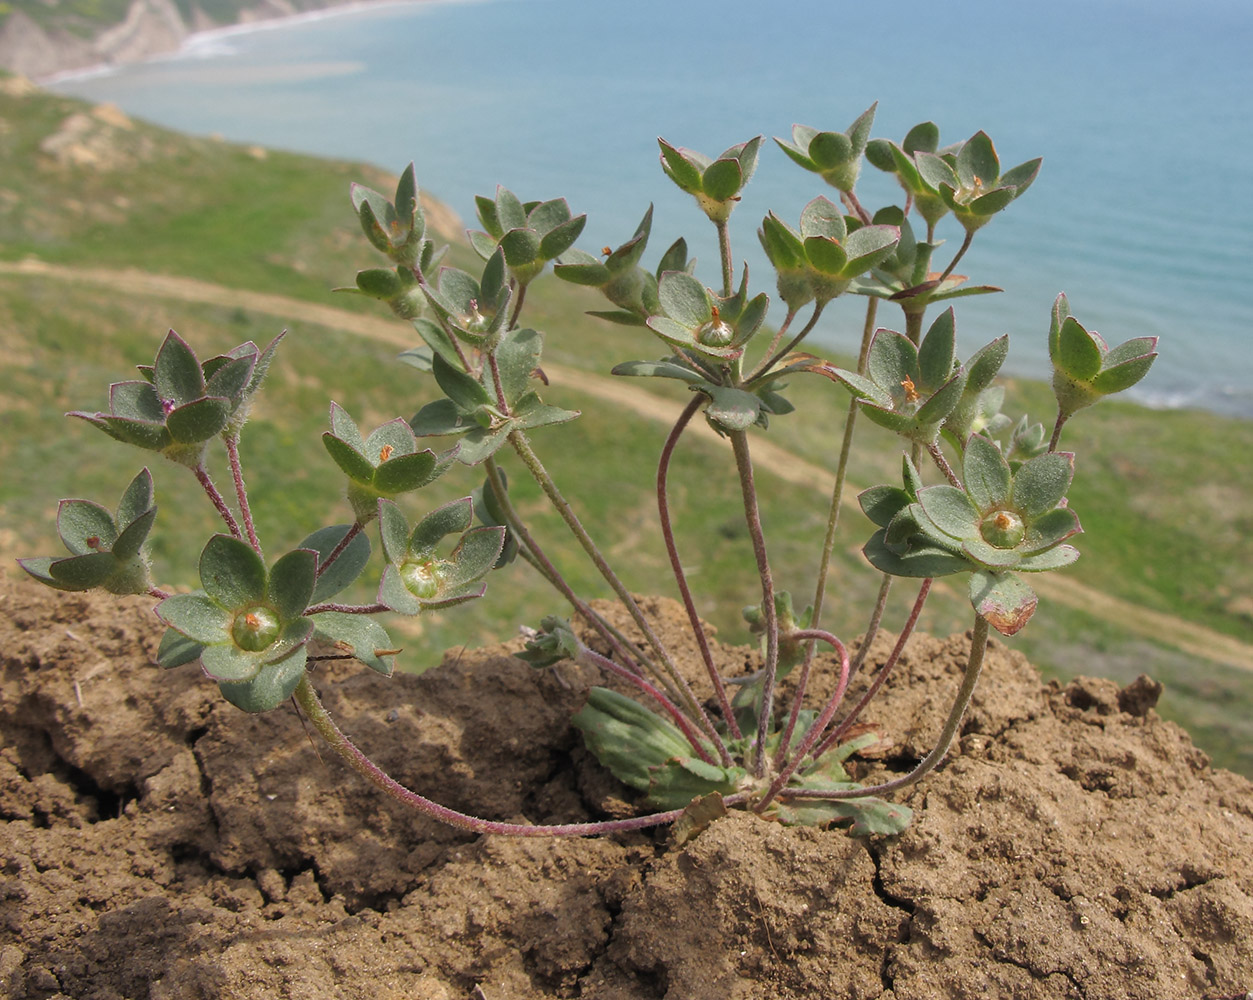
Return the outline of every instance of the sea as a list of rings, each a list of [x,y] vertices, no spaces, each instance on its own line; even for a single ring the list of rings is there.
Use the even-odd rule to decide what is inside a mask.
[[[757,135],[787,138],[794,123],[840,131],[877,101],[874,135],[899,140],[916,122],[935,121],[946,144],[984,130],[993,138],[1004,169],[1040,155],[1044,161],[1037,183],[980,232],[957,271],[1004,292],[956,300],[960,348],[967,354],[1002,333],[1011,334],[1010,371],[1041,378],[1048,374],[1046,338],[1052,301],[1064,291],[1078,320],[1113,344],[1131,337],[1159,336],[1160,360],[1132,395],[1145,404],[1253,416],[1253,3],[1233,0],[1051,0],[1047,3],[788,0],[768,4],[705,0],[428,0],[365,5],[197,35],[170,57],[51,81],[52,90],[118,105],[132,115],[183,131],[379,165],[397,173],[412,160],[421,186],[475,225],[474,197],[505,185],[525,201],[563,197],[589,220],[579,246],[593,253],[627,240],[650,203],[657,210],[647,266],[680,234],[686,237],[706,283],[718,284],[716,239],[694,203],[664,178],[656,138],[711,154]],[[796,226],[802,206],[815,196],[836,194],[769,143],[730,223],[737,268],[748,264],[752,289],[775,292],[755,231],[769,210]],[[819,346],[854,351],[865,306],[835,302],[815,334]],[[903,202],[892,177],[866,166],[857,192],[867,208]],[[941,265],[962,240],[952,219],[941,225]],[[884,306],[879,322],[901,328],[894,306]]]

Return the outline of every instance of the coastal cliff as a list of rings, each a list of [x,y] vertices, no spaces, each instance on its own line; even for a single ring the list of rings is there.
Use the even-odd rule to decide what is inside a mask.
[[[120,20],[110,21],[106,15],[88,19],[72,5],[19,0],[2,5],[8,8],[0,22],[0,68],[38,80],[70,71],[134,62],[177,50],[188,35],[200,31],[294,15],[339,5],[350,0],[261,0],[254,2],[177,3],[173,0],[130,0],[129,5],[116,7]]]

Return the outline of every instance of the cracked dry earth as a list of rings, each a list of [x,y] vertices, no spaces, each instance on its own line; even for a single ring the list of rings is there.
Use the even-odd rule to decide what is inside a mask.
[[[17,998],[488,1000],[650,1000],[1044,998],[1183,1000],[1241,995],[1253,988],[1253,784],[1210,766],[1183,731],[1155,715],[1156,686],[1144,680],[1122,690],[1102,679],[1046,686],[1021,656],[995,645],[958,746],[943,767],[905,796],[917,818],[905,835],[857,842],[836,831],[785,828],[736,812],[679,849],[662,833],[561,841],[470,837],[407,812],[371,789],[324,750],[319,758],[292,710],[252,718],[228,706],[193,668],[162,674],[149,664],[160,633],[145,605],[8,586],[0,590],[0,994]],[[593,678],[570,668],[538,674],[500,647],[455,655],[423,676],[383,679],[365,670],[318,668],[317,685],[338,723],[402,781],[451,805],[501,819],[572,822],[631,810],[627,794],[584,753],[567,721]],[[926,748],[958,683],[967,639],[916,637],[872,713],[885,739],[859,770],[868,776],[906,769]],[[661,600],[648,604],[667,640],[683,647],[679,609]],[[754,654],[720,645],[716,656],[737,672]],[[868,657],[873,667],[889,649],[881,638]]]

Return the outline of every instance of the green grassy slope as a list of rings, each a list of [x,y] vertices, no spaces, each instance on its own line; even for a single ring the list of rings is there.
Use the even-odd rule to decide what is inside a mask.
[[[244,437],[244,456],[262,534],[272,555],[322,524],[348,519],[337,474],[318,441],[332,398],[365,424],[412,413],[430,394],[418,373],[394,362],[395,347],[308,321],[293,321],[230,301],[210,305],[111,290],[93,281],[0,272],[0,423],[0,555],[55,553],[55,498],[80,495],[111,503],[147,458],[60,414],[105,406],[107,386],[150,360],[166,328],[176,328],[204,353],[251,339],[263,344],[286,325],[292,330]],[[139,269],[381,316],[382,306],[328,291],[378,260],[357,230],[346,199],[349,180],[388,184],[376,169],[238,147],[93,115],[76,101],[45,95],[0,95],[0,261],[40,260],[76,268]],[[1063,440],[1081,454],[1072,503],[1084,523],[1083,558],[1066,575],[1102,592],[1248,642],[1253,622],[1253,462],[1253,423],[1107,402],[1076,417]],[[664,557],[654,533],[651,483],[665,425],[599,407],[586,386],[558,379],[545,398],[585,412],[581,420],[535,433],[535,446],[633,589],[672,592]],[[1102,673],[1126,679],[1146,668],[1170,686],[1161,710],[1185,722],[1220,761],[1253,774],[1253,676],[1181,653],[1169,643],[1086,611],[1043,600],[1036,621],[1013,643],[1049,674]],[[729,641],[744,639],[738,608],[758,599],[726,444],[695,438],[684,442],[673,478],[684,555],[704,613]],[[543,278],[528,297],[527,323],[545,331],[550,362],[603,375],[617,361],[666,353],[649,334],[588,320],[595,296]],[[487,641],[562,608],[523,565],[516,565],[492,577],[487,600],[403,625],[409,666],[425,667],[449,644]],[[826,511],[822,495],[762,470],[766,533],[781,586],[807,598]],[[193,546],[216,525],[189,475],[173,466],[153,465],[162,509],[154,554],[161,581],[190,584],[194,558],[178,559],[177,541]],[[847,399],[826,380],[797,378],[789,393],[803,413],[776,419],[764,439],[826,469],[837,451]],[[856,553],[869,530],[855,507],[845,517],[831,625],[855,635],[877,582]],[[509,467],[519,504],[571,581],[598,596],[606,592],[516,462]],[[849,479],[860,487],[898,475],[900,453],[887,433],[865,425]],[[969,627],[961,587],[941,584],[923,625],[934,632]],[[482,476],[461,468],[406,504],[411,516],[474,489]],[[1024,382],[1011,386],[1010,408],[1047,419],[1047,387]],[[687,397],[682,389],[653,380],[642,386],[666,399],[672,415]],[[897,586],[886,626],[895,629],[912,594],[906,582]],[[611,475],[597,468],[595,455],[612,455]]]

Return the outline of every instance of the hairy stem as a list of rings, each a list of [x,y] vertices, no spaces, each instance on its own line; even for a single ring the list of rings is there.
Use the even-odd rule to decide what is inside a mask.
[[[866,692],[845,718],[819,745],[813,754],[816,759],[835,746],[881,689],[888,676],[896,664],[914,630],[932,585],[932,578],[925,578],[922,583],[910,614],[888,658]],[[870,644],[868,638],[858,653],[862,661]]]
[[[445,807],[407,788],[388,775],[356,747],[336,725],[317,696],[307,675],[299,683],[293,697],[317,732],[351,767],[390,797],[436,820],[473,833],[489,833],[526,837],[577,837],[636,830],[672,822],[684,814],[682,809],[627,819],[585,823],[532,826],[486,820]],[[747,796],[743,792],[724,799],[727,805],[739,805]]]
[[[960,490],[963,488],[960,480],[945,458],[937,442],[932,442],[925,446],[928,453],[936,465],[945,476],[951,485]]]
[[[799,333],[794,336],[785,347],[774,351],[757,367],[747,381],[751,383],[768,376],[774,365],[781,359],[785,357],[812,331],[825,309],[826,302],[815,302],[815,308],[809,320]]]
[[[761,522],[748,439],[745,431],[734,431],[729,434],[733,448],[740,480],[744,509],[762,589],[762,607],[766,636],[766,657],[761,709],[754,751],[754,772],[757,777],[764,776],[766,764],[765,746],[770,718],[772,714],[778,664],[779,630],[774,598],[774,586]]]
[[[674,577],[696,641],[730,735],[732,739],[740,739],[741,735],[720,674],[713,659],[704,625],[699,616],[677,548],[668,501],[668,473],[675,448],[682,433],[707,398],[698,393],[685,408],[667,437],[659,461],[656,482],[659,523]]]
[[[957,253],[939,277],[937,285],[943,282],[953,271],[957,264],[967,252],[973,242],[974,234],[974,230],[966,232],[963,242]]]
[[[750,382],[758,375],[765,371],[768,360],[775,356],[777,349],[799,310],[795,308],[789,308],[782,324],[776,333],[764,355],[761,363],[755,368],[746,381]]]
[[[942,761],[950,748],[975,689],[982,666],[988,637],[988,621],[981,616],[976,616],[968,662],[962,683],[941,733],[933,750],[907,775],[878,785],[841,791],[795,790],[787,792],[787,798],[819,798],[831,800],[853,799],[883,794],[914,784],[931,771]]]
[[[371,605],[346,605],[333,602],[326,602],[310,606],[303,612],[305,617],[331,611],[349,614],[376,614],[390,612],[391,608],[384,604],[378,603]]]
[[[517,324],[525,301],[528,285],[521,285],[518,291],[513,309],[509,319],[508,328],[512,330]]]
[[[245,530],[250,544],[257,553],[261,554],[262,550],[255,529],[242,472],[242,466],[239,454],[239,434],[238,432],[223,436],[224,442],[232,474],[236,496]]]
[[[328,555],[325,560],[320,560],[316,575],[320,578],[342,554],[357,535],[363,530],[362,522],[356,521],[349,528],[344,536]]]
[[[797,632],[795,637],[799,639],[810,639],[827,643],[840,655],[841,667],[836,688],[823,710],[808,730],[800,745],[771,784],[766,793],[753,807],[759,812],[764,810],[786,785],[810,751],[820,735],[829,724],[843,699],[850,677],[850,662],[846,647],[836,636],[822,630],[808,629]],[[790,731],[785,738],[783,745],[785,749],[791,737]]]
[[[810,625],[815,629],[820,625],[826,589],[840,516],[845,479],[854,437],[856,419],[859,409],[856,399],[852,399],[849,403],[830,505],[825,537],[819,566]],[[871,297],[868,301],[858,361],[858,374],[864,374],[877,311],[877,299]],[[811,643],[807,653],[806,664],[812,657],[815,646]]]
[[[729,233],[729,220],[724,220],[715,223],[718,237],[723,287],[723,297],[730,297],[733,292],[733,261]]]
[[[530,563],[606,641],[618,659],[635,666],[637,671],[648,661],[638,649],[628,643],[580,598],[544,552],[525,525],[509,497],[498,463],[492,456],[485,463],[489,483],[499,507],[509,527],[520,543],[520,552]],[[667,692],[673,697],[679,696],[671,686]],[[661,676],[662,684],[669,684],[668,678]]]
[[[889,573],[884,573],[873,609],[864,634],[862,644],[853,658],[852,665],[852,675],[855,676],[862,666],[880,627],[885,610],[888,596],[892,586],[893,577]]]
[[[193,471],[196,478],[227,526],[232,536],[239,539],[244,538],[238,522],[213,482],[205,466],[201,463]]]
[[[1058,415],[1050,441],[1048,452],[1055,452],[1059,443],[1062,430],[1069,416],[1065,414],[1059,409]]]
[[[662,668],[678,688],[685,707],[692,717],[699,719],[715,746],[722,746],[722,741],[709,716],[678,669],[673,659],[638,606],[634,598],[607,562],[540,461],[523,432],[514,429],[508,436],[508,440],[603,577],[613,590],[645,637],[646,641],[657,657]]]

